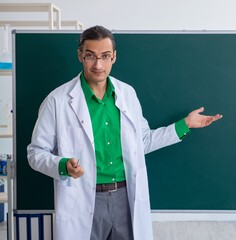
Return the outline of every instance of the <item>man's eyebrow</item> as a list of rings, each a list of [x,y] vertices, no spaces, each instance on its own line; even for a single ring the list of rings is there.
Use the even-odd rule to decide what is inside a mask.
[[[88,52],[94,54],[96,54],[94,51],[87,49],[83,52]],[[111,53],[113,52],[109,50],[107,51],[100,53],[102,54]]]

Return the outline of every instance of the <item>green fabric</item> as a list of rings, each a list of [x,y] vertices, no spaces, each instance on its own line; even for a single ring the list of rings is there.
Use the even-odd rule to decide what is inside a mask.
[[[59,174],[65,176],[69,176],[68,172],[67,171],[66,164],[69,159],[70,158],[62,158],[59,163]]]
[[[107,79],[107,89],[105,94],[102,100],[98,99],[95,95],[90,87],[87,83],[85,79],[83,74],[81,74],[81,80],[83,92],[84,92],[90,115],[92,123],[94,139],[95,143],[95,150],[97,170],[97,184],[117,182],[125,180],[125,173],[122,155],[121,143],[120,134],[120,114],[119,110],[115,105],[115,91],[113,86],[109,77]],[[181,120],[175,123],[175,129],[179,139],[183,139],[191,131],[186,124],[185,119],[181,119]],[[59,175],[69,176],[66,168],[66,164],[69,159],[67,158],[62,158],[59,163]]]
[[[177,134],[179,138],[179,139],[183,139],[189,132],[190,134],[190,130],[186,124],[185,119],[183,119],[179,120],[179,121],[175,123],[175,129]]]
[[[102,100],[98,99],[94,94],[84,77],[81,73],[82,88],[84,92],[90,115],[92,123],[93,133],[94,137],[95,149],[97,172],[97,184],[117,182],[125,180],[125,176],[124,165],[122,155],[121,143],[120,134],[120,114],[119,110],[115,105],[115,95],[114,88],[108,76],[107,81],[107,88],[104,96]]]

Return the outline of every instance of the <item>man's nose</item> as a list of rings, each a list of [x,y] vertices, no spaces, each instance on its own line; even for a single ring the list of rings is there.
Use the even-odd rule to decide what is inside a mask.
[[[102,59],[100,58],[96,58],[95,63],[94,61],[94,66],[98,67],[98,68],[102,67]]]

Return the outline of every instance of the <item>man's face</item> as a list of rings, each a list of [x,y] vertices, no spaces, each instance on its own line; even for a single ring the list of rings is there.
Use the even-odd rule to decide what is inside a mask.
[[[116,51],[113,51],[112,41],[108,38],[104,38],[106,39],[98,40],[86,40],[84,44],[83,48],[78,54],[79,61],[83,63],[85,79],[87,80],[88,84],[98,84],[105,81],[111,70],[112,66],[116,59]]]

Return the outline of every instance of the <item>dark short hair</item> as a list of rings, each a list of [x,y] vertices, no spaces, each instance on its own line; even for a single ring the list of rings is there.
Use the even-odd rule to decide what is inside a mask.
[[[82,49],[86,40],[101,40],[107,38],[109,38],[112,42],[113,48],[113,52],[116,48],[115,39],[111,31],[107,29],[102,26],[97,26],[99,25],[88,28],[84,31],[80,36],[78,48],[79,50],[83,50]]]

